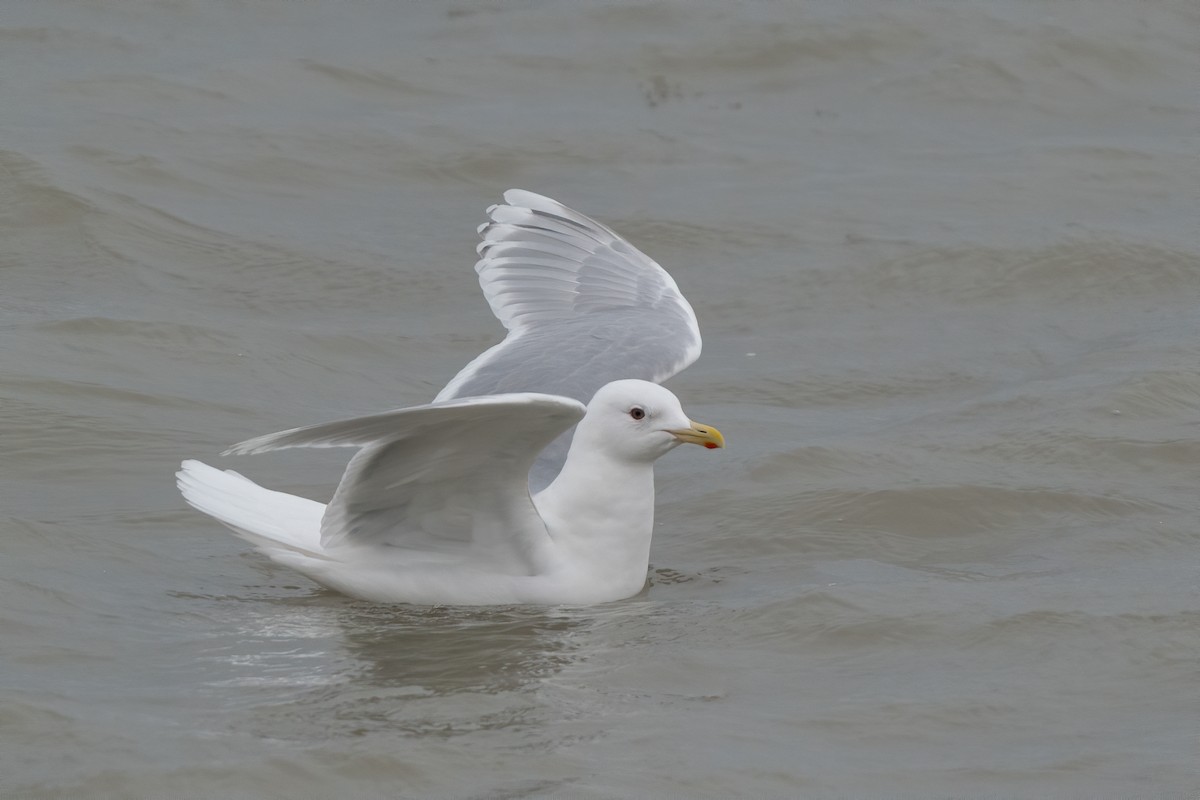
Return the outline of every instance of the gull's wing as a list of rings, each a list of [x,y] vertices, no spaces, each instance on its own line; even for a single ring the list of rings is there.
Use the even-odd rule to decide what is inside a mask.
[[[701,352],[701,339],[694,312],[668,272],[607,227],[551,199],[525,191],[510,190],[504,194],[505,203],[488,209],[491,222],[480,227],[482,238],[476,270],[489,306],[508,331],[505,340],[474,359],[437,395],[437,400],[510,392],[543,392],[588,402],[597,389],[613,380],[634,377],[659,383],[694,362]],[[571,437],[568,431],[543,453],[529,479],[535,492],[549,483],[562,466]]]
[[[248,454],[295,447],[361,447],[351,461],[321,521],[321,546],[331,549],[341,545],[396,546],[431,554],[467,554],[492,568],[526,575],[533,570],[536,553],[549,539],[530,498],[526,477],[536,457],[548,442],[581,419],[585,409],[579,402],[563,397],[526,393],[453,400],[269,434],[236,444],[225,454]]]

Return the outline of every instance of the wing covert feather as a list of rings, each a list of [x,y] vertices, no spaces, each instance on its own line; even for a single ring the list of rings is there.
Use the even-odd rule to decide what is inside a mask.
[[[526,476],[541,449],[584,416],[584,405],[568,398],[529,393],[459,399],[285,431],[251,439],[231,447],[228,453],[256,453],[287,448],[355,446],[362,448],[350,461],[321,522],[321,543],[326,547],[363,544],[408,547],[427,553],[470,551],[473,557],[487,559],[494,567],[519,573],[533,569],[531,560],[547,534],[530,498]]]

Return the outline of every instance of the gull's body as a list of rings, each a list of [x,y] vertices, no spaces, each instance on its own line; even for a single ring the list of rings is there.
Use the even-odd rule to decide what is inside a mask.
[[[597,603],[634,595],[644,586],[653,524],[653,461],[683,442],[723,447],[719,432],[688,420],[674,395],[655,383],[691,363],[699,355],[700,339],[693,312],[668,274],[609,229],[546,198],[515,190],[506,194],[509,204],[489,209],[493,222],[484,226],[477,271],[492,309],[510,331],[505,340],[473,361],[428,405],[271,434],[238,444],[229,453],[251,453],[295,447],[358,447],[329,505],[262,488],[237,473],[186,460],[177,476],[187,502],[224,523],[267,556],[345,594],[373,601],[430,604]]]

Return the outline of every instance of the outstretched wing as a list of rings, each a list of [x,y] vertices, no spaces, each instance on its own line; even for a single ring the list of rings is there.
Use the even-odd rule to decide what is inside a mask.
[[[614,379],[633,378],[661,382],[694,362],[701,352],[701,338],[694,312],[668,272],[607,227],[551,199],[525,191],[510,190],[504,194],[505,203],[488,209],[491,222],[482,225],[477,273],[491,309],[508,331],[504,341],[475,358],[437,395],[437,400],[509,392],[544,392],[588,402],[597,389]],[[570,431],[557,439],[539,458],[529,481],[534,492],[548,484],[561,468],[570,442]]]
[[[555,437],[576,423],[585,414],[582,403],[563,397],[527,393],[458,399],[275,433],[248,440],[232,447],[225,454],[248,454],[295,447],[361,447],[351,461],[321,521],[321,545],[327,549],[345,545],[386,545],[409,548],[434,557],[440,553],[480,560],[495,568],[523,575],[533,571],[537,553],[547,542],[546,530],[530,499],[526,477],[538,453]]]

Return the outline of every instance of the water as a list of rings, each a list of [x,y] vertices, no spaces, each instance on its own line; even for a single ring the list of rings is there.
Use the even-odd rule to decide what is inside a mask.
[[[1197,8],[1193,2],[603,3],[173,2],[7,2],[0,11],[0,442],[0,794],[33,797],[1195,797],[1200,788],[1198,526],[1200,382],[1195,355],[1200,283]],[[672,272],[698,312],[706,354],[671,384],[691,414],[725,431],[728,451],[678,451],[659,464],[659,519],[647,592],[594,609],[417,609],[377,607],[338,597],[263,559],[178,499],[171,475],[182,457],[213,459],[228,443],[280,428],[422,402],[499,335],[469,269],[482,209],[512,185],[546,193],[612,224]],[[327,498],[345,454],[316,452],[241,459],[236,465],[269,485]]]

